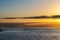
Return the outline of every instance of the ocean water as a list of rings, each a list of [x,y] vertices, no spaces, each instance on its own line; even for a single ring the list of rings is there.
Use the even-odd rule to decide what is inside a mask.
[[[60,40],[60,19],[0,19],[0,27],[6,27],[6,28],[0,28],[0,40]],[[27,26],[27,27],[33,27],[33,28],[22,28]],[[49,28],[42,28],[44,26]],[[56,28],[50,28],[50,27],[56,27]],[[38,27],[41,27],[41,28],[37,28],[37,25]],[[18,27],[18,28],[14,28],[14,27]],[[9,27],[8,29],[7,27]],[[13,27],[12,29],[11,27]],[[17,24],[17,23],[19,23]],[[33,25],[32,25],[33,24]],[[58,26],[58,27],[57,26]],[[35,27],[35,28],[34,27]]]
[[[60,27],[59,29],[57,28],[0,28],[0,40],[60,40]]]
[[[4,22],[2,23],[7,22],[13,22],[17,23],[24,22],[22,23],[27,22],[60,22],[60,19],[0,19],[0,22]]]

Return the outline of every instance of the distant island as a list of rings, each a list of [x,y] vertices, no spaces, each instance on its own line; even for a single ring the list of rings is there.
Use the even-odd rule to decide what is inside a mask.
[[[24,17],[24,19],[41,19],[52,18],[56,18],[54,19],[59,18],[60,18],[60,15],[55,15],[51,16],[38,16],[28,17]]]
[[[60,15],[55,15],[51,16],[39,16],[27,17],[14,17],[2,18],[5,19],[42,19],[51,18],[55,19],[53,18],[57,19],[55,18],[60,18]]]
[[[6,18],[2,18],[5,19],[22,19],[24,17],[8,17]]]
[[[53,15],[55,16],[51,16],[51,18],[60,18],[60,15]]]

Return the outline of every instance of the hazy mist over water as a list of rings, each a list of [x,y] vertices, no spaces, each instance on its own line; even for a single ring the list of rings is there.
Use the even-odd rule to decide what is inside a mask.
[[[0,27],[11,27],[15,28],[26,27],[36,27],[49,28],[60,28],[60,19],[0,19]]]
[[[0,19],[0,22],[18,22],[16,23],[23,22],[60,22],[60,19]]]

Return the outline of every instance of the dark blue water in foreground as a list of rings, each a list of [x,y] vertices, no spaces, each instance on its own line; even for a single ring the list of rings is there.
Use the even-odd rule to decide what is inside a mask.
[[[60,40],[60,29],[47,28],[21,28],[17,29],[13,28],[0,28],[0,40]]]

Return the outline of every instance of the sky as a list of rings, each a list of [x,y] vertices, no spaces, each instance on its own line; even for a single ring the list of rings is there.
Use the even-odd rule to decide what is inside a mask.
[[[35,16],[48,15],[46,16],[53,15],[60,15],[60,0],[0,0],[0,18],[9,17],[24,17],[31,16]]]

